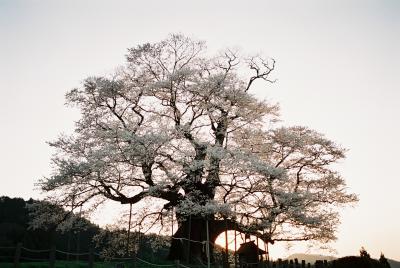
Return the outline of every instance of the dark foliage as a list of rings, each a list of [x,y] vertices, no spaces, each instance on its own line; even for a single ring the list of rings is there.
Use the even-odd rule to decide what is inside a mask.
[[[385,266],[382,264],[377,260],[363,256],[347,256],[338,259],[332,262],[332,268],[380,268],[391,267],[389,266]]]
[[[85,228],[81,230],[75,229],[63,233],[56,231],[51,231],[44,229],[46,228],[33,230],[29,229],[29,215],[26,206],[27,203],[33,203],[32,199],[25,201],[20,198],[11,198],[3,196],[0,199],[0,247],[13,247],[20,243],[22,243],[24,247],[36,250],[39,249],[49,249],[53,243],[56,247],[56,248],[64,251],[75,252],[79,251],[83,252],[87,252],[91,246],[93,236],[99,232],[99,227],[82,218]]]
[[[26,205],[35,201],[31,199],[26,201],[21,198],[13,198],[2,196],[0,199],[0,262],[12,262],[15,250],[13,247],[16,247],[18,243],[22,243],[23,247],[32,250],[45,250],[49,249],[54,245],[58,250],[75,253],[80,252],[88,252],[90,248],[95,246],[93,239],[94,236],[100,233],[101,229],[87,220],[82,218],[79,220],[85,224],[79,224],[84,228],[74,228],[63,233],[59,231],[52,231],[47,228],[37,229],[33,230],[29,228],[30,217]],[[139,249],[137,256],[143,259],[155,262],[166,259],[169,250],[168,246],[160,246],[155,249],[151,248],[151,241],[154,235],[148,235],[140,234]],[[50,256],[48,252],[31,254],[24,250],[23,256],[42,259],[46,259]],[[100,253],[107,246],[107,236],[102,245],[96,246],[95,250]],[[114,235],[118,235],[118,232],[126,232],[126,230],[120,230],[116,231],[106,231],[108,234],[108,239]],[[65,255],[56,255],[57,259],[64,259],[73,258]]]
[[[379,261],[383,267],[387,267],[390,268],[390,265],[388,261],[382,252],[379,259]]]

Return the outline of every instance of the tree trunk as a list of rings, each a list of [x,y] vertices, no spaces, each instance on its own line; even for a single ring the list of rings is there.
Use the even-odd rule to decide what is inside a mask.
[[[206,222],[205,219],[198,218],[192,217],[192,218],[180,223],[178,229],[175,233],[172,238],[170,250],[168,258],[172,260],[179,260],[183,262],[195,263],[197,262],[206,260],[205,244],[207,239],[206,234],[205,226]]]
[[[207,237],[206,230],[206,218],[191,217],[191,222],[188,218],[186,221],[180,222],[178,229],[175,233],[172,238],[168,259],[173,260],[179,260],[183,262],[196,263],[200,262],[207,263],[206,246]],[[235,222],[230,220],[213,220],[209,220],[210,257],[213,263],[213,253],[215,241],[219,235],[227,230],[235,230],[241,232],[243,232]],[[258,235],[262,235],[259,232]]]

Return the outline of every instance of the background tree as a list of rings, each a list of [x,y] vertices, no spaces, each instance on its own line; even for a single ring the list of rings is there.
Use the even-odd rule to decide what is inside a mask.
[[[56,148],[57,152],[53,159],[54,175],[40,181],[41,188],[55,198],[51,201],[63,205],[83,206],[87,209],[92,209],[105,200],[111,200],[124,204],[133,204],[146,214],[136,218],[138,224],[162,231],[166,229],[172,213],[179,223],[171,244],[170,258],[193,259],[204,257],[203,244],[191,243],[185,248],[179,238],[206,241],[205,220],[210,220],[210,237],[213,242],[222,231],[230,229],[251,233],[268,242],[306,240],[331,241],[338,223],[337,206],[355,202],[356,196],[346,193],[344,180],[330,166],[344,157],[345,150],[320,134],[305,127],[275,127],[279,109],[277,105],[257,98],[250,93],[255,84],[274,82],[269,76],[275,67],[275,61],[258,56],[246,57],[237,51],[227,50],[212,57],[206,54],[205,43],[179,35],[171,35],[165,40],[152,44],[147,43],[128,50],[127,64],[110,77],[88,77],[81,88],[75,89],[67,94],[67,102],[79,108],[82,114],[73,135],[61,137],[50,145]]]
[[[380,264],[384,267],[389,267],[389,268],[391,267],[387,259],[382,252],[379,259]]]
[[[368,253],[364,247],[361,247],[360,252],[360,257],[369,259],[371,258],[369,253]]]

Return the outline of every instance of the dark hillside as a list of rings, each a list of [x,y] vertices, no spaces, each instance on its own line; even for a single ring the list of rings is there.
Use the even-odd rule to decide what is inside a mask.
[[[41,228],[35,230],[29,229],[29,222],[30,220],[26,204],[34,202],[32,199],[25,201],[20,198],[11,198],[3,196],[0,199],[0,247],[12,247],[20,243],[25,247],[32,249],[47,249],[51,247],[52,241],[55,241],[56,248],[62,250],[75,252],[79,250],[82,251],[88,251],[93,236],[99,232],[100,228],[86,220],[82,218],[84,229],[80,230],[73,229],[67,232],[53,231]]]

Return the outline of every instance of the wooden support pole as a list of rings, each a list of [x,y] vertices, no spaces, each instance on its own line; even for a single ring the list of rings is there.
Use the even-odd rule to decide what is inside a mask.
[[[94,250],[92,246],[91,246],[89,250],[88,266],[89,268],[93,268],[94,266]]]
[[[236,205],[235,203],[234,210],[234,216],[235,214],[234,221],[235,221],[234,226],[235,224],[234,233],[234,267],[237,268],[237,235],[236,230],[237,226],[236,215]]]
[[[126,251],[126,255],[129,256],[129,252],[130,236],[131,223],[132,211],[132,203],[130,203],[130,211],[129,216],[128,229],[127,240]]]
[[[140,249],[141,243],[141,225],[139,222],[138,231],[138,244],[137,251],[137,255],[140,255],[138,254]]]
[[[228,248],[228,232],[227,227],[228,229],[227,220],[225,217],[225,267],[228,268],[229,266],[229,257],[228,253],[229,255]]]
[[[49,268],[53,268],[55,267],[56,253],[56,249],[55,245],[52,245],[50,250],[49,261]]]
[[[21,253],[22,243],[18,243],[16,247],[14,258],[14,268],[19,268],[20,261],[21,255]]]
[[[206,230],[207,242],[206,246],[207,254],[207,268],[210,268],[210,249],[209,232],[209,223],[207,218],[206,223]]]
[[[237,238],[236,227],[235,225],[234,236],[234,267],[236,268],[237,266]],[[236,222],[235,220],[235,224],[236,226]]]
[[[137,262],[136,251],[134,251],[133,256],[133,268],[136,268],[137,266]]]
[[[190,214],[188,221],[189,221],[188,224],[188,233],[187,238],[188,236],[187,246],[188,244],[187,251],[186,262],[189,263],[190,263],[190,259],[191,245],[191,229],[192,217]]]
[[[173,237],[174,233],[174,208],[172,208],[172,219],[171,223],[172,221],[171,230],[171,237]]]
[[[79,261],[80,246],[81,240],[80,242],[81,234],[81,228],[79,228],[77,234],[77,247],[76,247],[78,255],[77,253],[76,258],[76,260]],[[82,215],[82,203],[80,206],[79,215],[79,219],[81,219]]]

